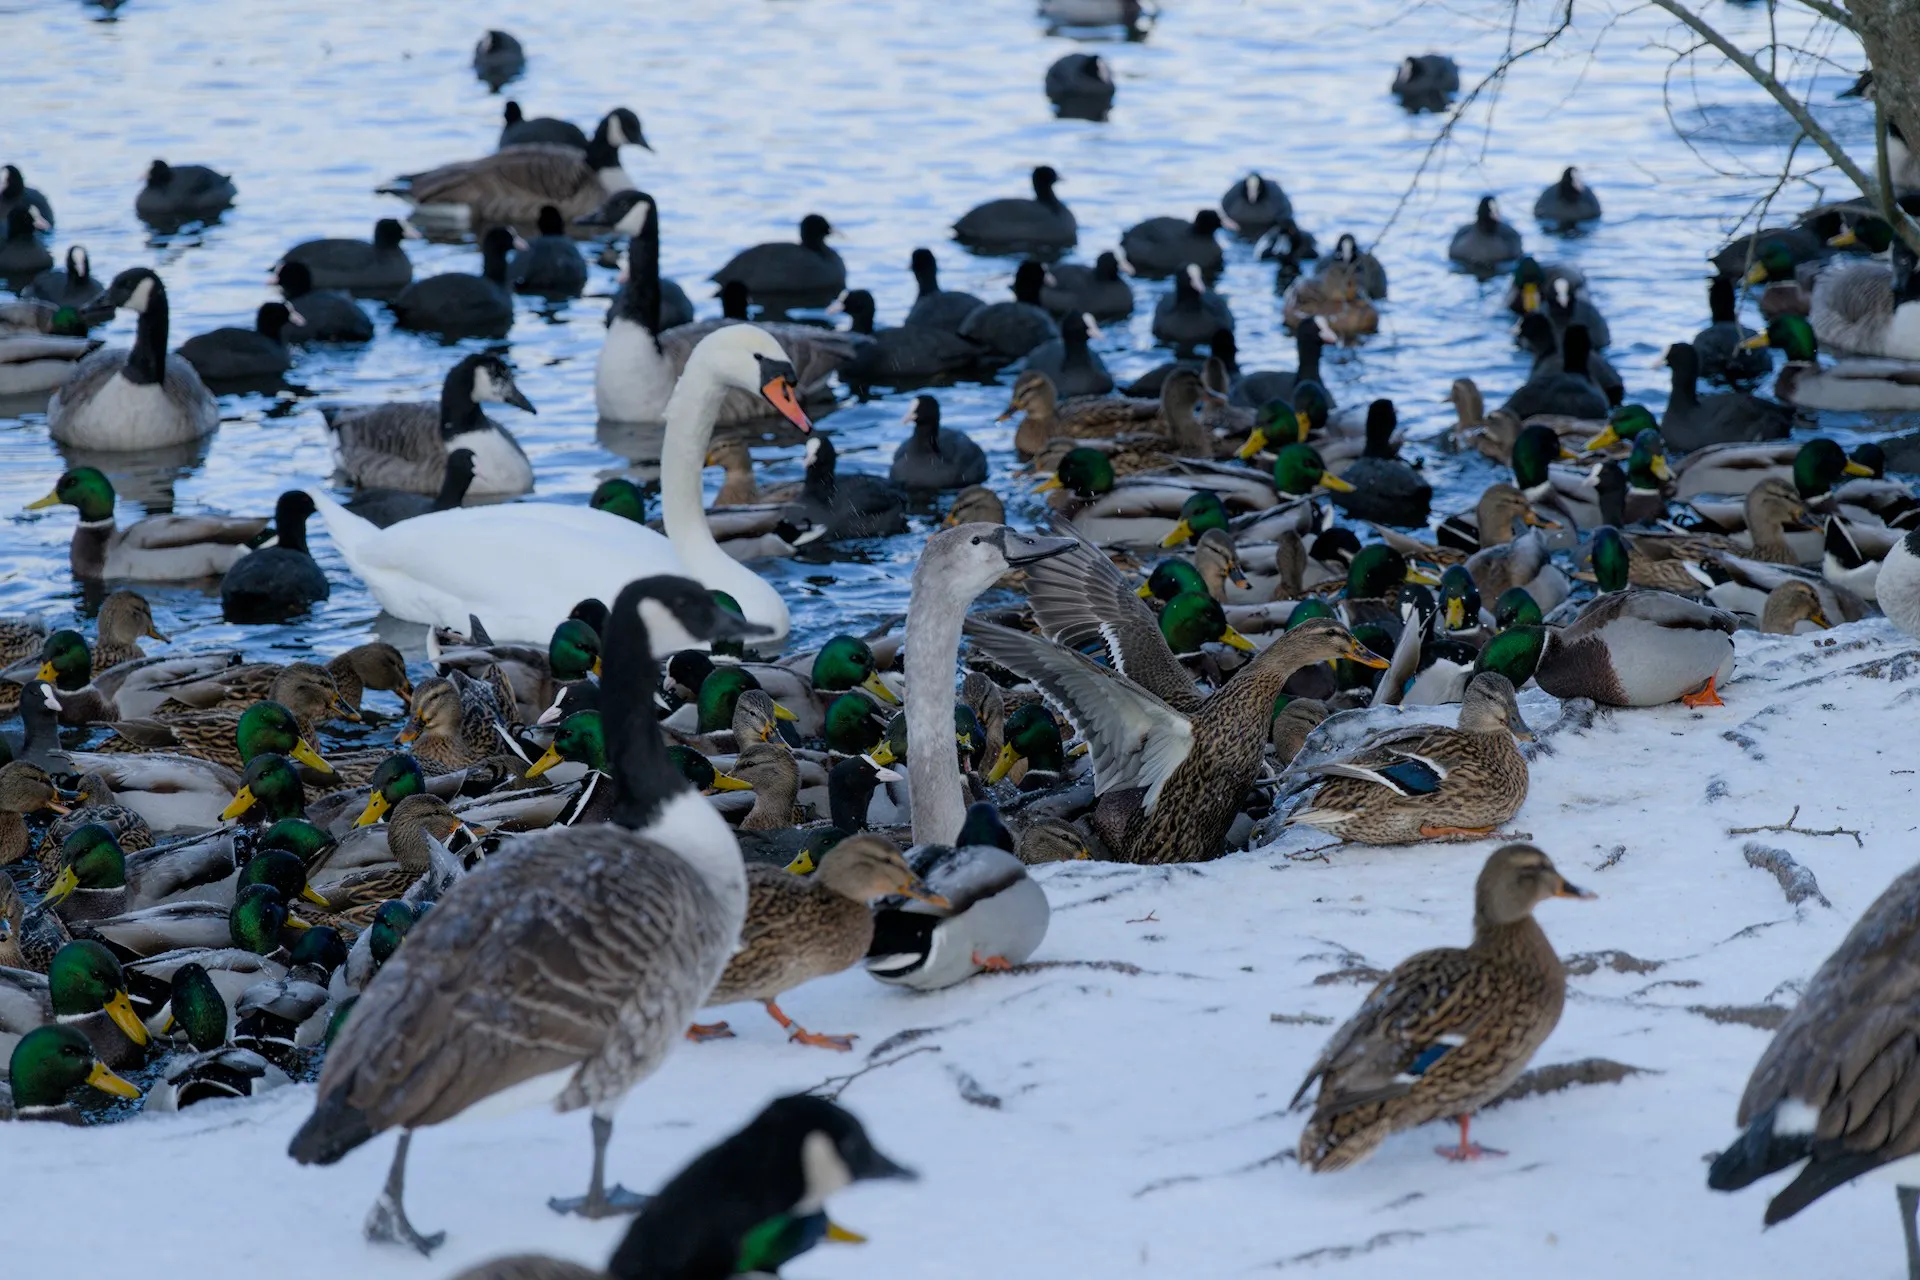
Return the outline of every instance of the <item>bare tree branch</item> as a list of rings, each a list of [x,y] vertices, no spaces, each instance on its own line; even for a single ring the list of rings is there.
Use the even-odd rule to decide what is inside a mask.
[[[1857,30],[1847,13],[1826,0],[1798,0],[1802,4],[1848,32],[1857,34]]]

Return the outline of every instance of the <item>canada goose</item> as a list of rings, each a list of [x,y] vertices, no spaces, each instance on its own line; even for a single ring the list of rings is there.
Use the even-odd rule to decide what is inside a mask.
[[[419,234],[392,217],[377,220],[371,241],[343,238],[316,239],[297,244],[282,257],[282,265],[298,262],[308,267],[311,287],[325,290],[342,290],[373,298],[393,296],[412,282],[413,267],[402,245],[408,237],[419,238]]]
[[[448,450],[444,479],[440,491],[433,497],[403,490],[382,488],[361,489],[344,509],[381,528],[385,528],[397,522],[433,511],[449,510],[461,506],[474,478],[475,456],[473,449],[461,447]]]
[[[217,403],[187,359],[167,352],[169,309],[165,287],[154,271],[140,266],[117,274],[103,302],[106,307],[131,310],[139,317],[132,347],[104,347],[82,359],[48,405],[48,431],[56,444],[107,451],[153,448],[189,443],[211,434],[219,424]]]
[[[140,219],[157,229],[174,230],[190,222],[217,220],[218,215],[231,205],[237,193],[231,178],[205,166],[195,164],[174,166],[156,158],[149,168],[144,186],[135,201],[135,212]]]
[[[638,1196],[603,1181],[604,1159],[616,1109],[627,1092],[661,1065],[721,973],[739,935],[746,904],[745,875],[735,836],[708,802],[689,787],[665,751],[652,704],[660,672],[651,635],[657,631],[706,639],[753,636],[764,631],[720,609],[702,584],[657,576],[627,584],[614,601],[606,639],[603,712],[617,801],[613,821],[521,834],[448,890],[370,982],[327,1056],[315,1108],[288,1148],[297,1162],[330,1164],[387,1128],[402,1130],[389,1178],[367,1226],[369,1239],[403,1242],[428,1254],[443,1238],[421,1236],[407,1219],[403,1204],[405,1156],[413,1129],[446,1121],[492,1098],[501,1106],[549,1100],[562,1110],[592,1109],[593,1175],[584,1197],[549,1202],[556,1211],[600,1217],[636,1208]],[[545,977],[557,963],[579,979],[558,986]],[[499,1035],[505,1019],[517,1020],[527,1034]]]
[[[554,205],[569,220],[594,211],[613,193],[635,186],[620,164],[619,147],[632,144],[649,150],[637,114],[626,108],[617,108],[601,119],[584,154],[567,145],[535,144],[509,147],[487,156],[401,177],[379,191],[400,196],[414,205],[413,220],[424,225],[460,229],[504,225],[534,226],[542,205]]]
[[[438,333],[444,338],[476,336],[505,337],[513,323],[513,296],[508,287],[508,263],[510,252],[522,243],[506,227],[494,226],[481,239],[482,273],[448,272],[412,282],[391,303],[399,327]]]
[[[480,497],[524,494],[533,488],[533,472],[522,448],[505,428],[485,415],[482,405],[498,402],[537,413],[515,382],[510,368],[496,355],[471,355],[458,362],[446,375],[439,403],[417,402],[357,407],[339,406],[323,409],[336,466],[354,485],[424,494],[439,493],[445,481],[447,456],[453,449],[464,448],[474,452],[474,470],[469,492]]]

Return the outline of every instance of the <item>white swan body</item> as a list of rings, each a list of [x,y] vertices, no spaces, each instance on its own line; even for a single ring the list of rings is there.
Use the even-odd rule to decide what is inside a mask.
[[[347,511],[322,491],[308,490],[341,555],[386,611],[402,619],[465,630],[470,615],[478,616],[495,639],[544,643],[581,599],[611,600],[628,581],[658,574],[683,574],[734,597],[747,619],[774,631],[755,645],[769,652],[784,643],[791,623],[785,602],[771,585],[727,554],[714,539],[702,506],[700,471],[714,425],[714,408],[731,389],[760,390],[791,369],[777,341],[751,325],[735,325],[712,335],[697,347],[667,406],[661,469],[665,535],[618,516],[587,507],[547,503],[521,503],[430,512],[381,529]],[[660,638],[661,653],[675,647]],[[689,638],[682,647],[701,647]]]

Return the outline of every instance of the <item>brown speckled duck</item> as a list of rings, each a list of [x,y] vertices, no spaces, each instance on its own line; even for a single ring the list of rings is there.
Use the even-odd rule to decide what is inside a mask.
[[[1515,1080],[1558,1023],[1565,997],[1565,969],[1531,912],[1538,903],[1551,897],[1588,898],[1595,896],[1568,883],[1539,848],[1516,842],[1491,854],[1476,883],[1473,939],[1468,947],[1425,950],[1400,963],[1370,994],[1361,1008],[1331,1039],[1292,1100],[1296,1106],[1316,1080],[1321,1082],[1313,1113],[1297,1148],[1301,1165],[1317,1173],[1345,1168],[1369,1156],[1390,1134],[1445,1117],[1458,1117],[1461,1142],[1436,1151],[1454,1161],[1498,1153],[1468,1141],[1470,1115],[1496,1098]]]
[[[0,867],[11,865],[25,856],[31,846],[31,838],[23,816],[50,810],[57,814],[67,814],[69,810],[62,800],[60,791],[46,771],[24,760],[15,760],[0,768]]]
[[[849,969],[866,957],[875,929],[869,903],[896,894],[945,909],[947,900],[931,892],[893,844],[880,836],[859,835],[840,842],[827,852],[809,878],[796,873],[812,864],[805,852],[787,870],[758,864],[747,867],[748,906],[739,946],[706,1004],[718,1005],[751,999],[760,1001],[795,1043],[848,1052],[855,1037],[810,1032],[787,1017],[777,1004],[778,997],[807,981]],[[732,1035],[726,1024],[697,1025],[688,1032],[695,1040]]]
[[[499,703],[491,685],[454,671],[449,677],[434,677],[421,681],[416,687],[410,714],[396,738],[426,765],[452,771],[475,764],[505,748]]]
[[[143,637],[166,641],[170,638],[159,631],[153,619],[149,602],[138,593],[130,590],[117,590],[107,596],[99,610],[96,623],[96,640],[92,653],[95,675],[117,664],[146,656],[137,642]]]
[[[367,690],[392,691],[405,703],[410,703],[413,691],[401,653],[386,642],[369,642],[344,651],[324,664],[342,706],[357,714],[362,708]],[[250,663],[238,665],[209,676],[186,679],[165,687],[169,701],[160,705],[159,714],[169,714],[185,708],[207,709],[221,705],[243,708],[269,696],[272,684],[287,667],[272,663]]]
[[[1321,780],[1315,793],[1286,819],[1287,824],[1311,825],[1351,841],[1373,844],[1407,844],[1423,840],[1483,839],[1519,811],[1528,791],[1528,768],[1514,741],[1533,738],[1518,709],[1512,682],[1496,672],[1483,671],[1468,681],[1456,728],[1428,725],[1394,728],[1369,739],[1353,753],[1306,768],[1304,776]]]

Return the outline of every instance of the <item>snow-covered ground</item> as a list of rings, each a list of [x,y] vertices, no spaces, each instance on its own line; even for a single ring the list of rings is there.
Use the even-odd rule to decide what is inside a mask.
[[[1777,1014],[1864,908],[1915,857],[1913,708],[1920,647],[1876,620],[1810,638],[1743,637],[1724,709],[1609,712],[1548,734],[1515,828],[1529,833],[1598,902],[1547,902],[1539,916],[1573,973],[1565,1016],[1535,1065],[1605,1057],[1647,1074],[1523,1099],[1485,1113],[1474,1136],[1510,1156],[1457,1167],[1434,1155],[1444,1124],[1397,1137],[1356,1170],[1309,1177],[1291,1155],[1303,1118],[1284,1107],[1333,1025],[1351,1012],[1375,974],[1416,949],[1467,940],[1473,880],[1491,845],[1335,850],[1321,860],[1290,857],[1325,841],[1311,833],[1201,867],[1060,866],[1041,871],[1056,914],[1036,964],[925,997],[884,988],[855,972],[799,989],[783,1006],[810,1029],[860,1034],[850,1056],[791,1046],[754,1006],[728,1009],[740,1039],[685,1048],[628,1099],[613,1137],[609,1166],[630,1187],[650,1189],[776,1094],[836,1083],[883,1150],[922,1171],[921,1182],[857,1187],[834,1202],[835,1218],[872,1236],[866,1247],[825,1246],[788,1269],[793,1278],[1196,1276],[1282,1271],[1345,1276],[1845,1276],[1857,1280],[1905,1275],[1894,1195],[1884,1184],[1845,1188],[1763,1235],[1764,1198],[1786,1175],[1734,1197],[1706,1190],[1706,1158],[1732,1138],[1736,1098]],[[448,1243],[433,1260],[363,1243],[359,1229],[393,1148],[383,1137],[331,1169],[298,1168],[283,1153],[313,1093],[301,1086],[265,1098],[85,1130],[0,1126],[0,1210],[10,1271],[35,1275],[57,1255],[63,1275],[440,1277],[495,1253],[532,1249],[602,1263],[624,1226],[557,1219],[544,1200],[583,1189],[589,1152],[586,1117],[538,1113],[422,1131],[410,1159],[409,1210],[422,1230],[448,1229]],[[1784,850],[1819,886],[1794,906],[1773,872],[1750,865],[1746,848]],[[1801,828],[1857,828],[1855,838],[1728,829],[1786,822],[1797,805]],[[1561,720],[1556,703],[1534,690],[1522,702],[1537,731]]]

